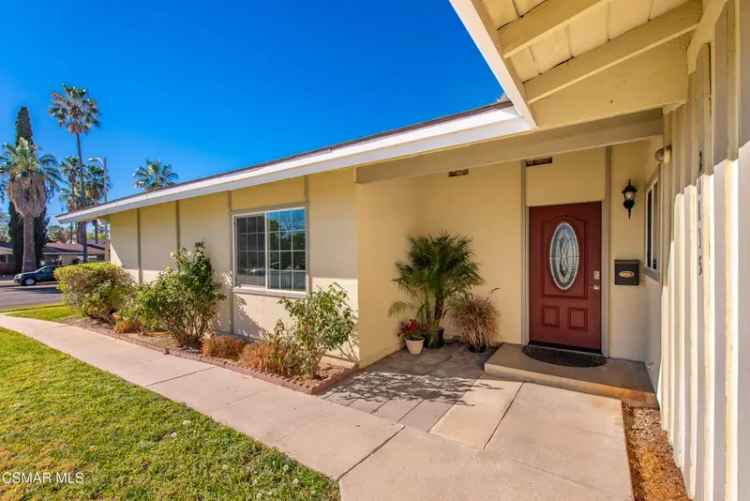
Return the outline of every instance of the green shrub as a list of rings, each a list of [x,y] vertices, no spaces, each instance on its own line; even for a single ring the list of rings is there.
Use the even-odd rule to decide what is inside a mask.
[[[121,308],[134,290],[134,284],[129,274],[120,267],[109,263],[100,262],[74,265],[62,267],[55,270],[55,277],[67,303],[80,309],[82,313],[90,317],[101,319],[110,322],[113,313]]]
[[[333,284],[325,290],[319,289],[300,299],[281,298],[279,303],[283,305],[292,319],[289,327],[280,320],[276,323],[275,336],[280,338],[290,340],[299,353],[302,373],[315,377],[322,357],[327,351],[340,348],[351,339],[355,327],[356,317],[348,302],[348,296],[340,285]]]
[[[192,252],[181,249],[174,255],[175,265],[164,270],[153,283],[144,286],[139,290],[137,299],[139,314],[146,325],[159,325],[165,327],[175,338],[180,346],[199,347],[204,336],[211,334],[217,315],[217,305],[224,297],[219,283],[214,281],[213,268],[202,243],[196,243]]]

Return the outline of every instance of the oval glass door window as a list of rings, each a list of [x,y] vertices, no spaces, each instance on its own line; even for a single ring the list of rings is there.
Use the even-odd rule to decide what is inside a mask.
[[[574,283],[578,273],[580,256],[577,236],[572,226],[565,222],[558,224],[553,234],[550,245],[550,272],[555,285],[562,290],[568,290]]]

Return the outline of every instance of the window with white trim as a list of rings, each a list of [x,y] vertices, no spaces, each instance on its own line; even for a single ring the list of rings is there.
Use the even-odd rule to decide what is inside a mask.
[[[645,224],[646,235],[645,236],[645,268],[654,272],[658,272],[658,255],[659,251],[658,228],[659,207],[658,192],[658,181],[654,180],[647,189],[645,196],[645,215],[646,219]]]
[[[276,290],[305,291],[307,280],[307,254],[306,216],[304,207],[292,209],[275,210],[235,216],[234,220],[235,250],[235,285]]]

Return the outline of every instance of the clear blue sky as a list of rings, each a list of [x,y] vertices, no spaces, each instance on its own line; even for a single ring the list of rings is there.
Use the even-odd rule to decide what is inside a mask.
[[[495,102],[503,93],[447,0],[383,0],[365,3],[346,0],[263,2],[140,2],[104,2],[13,0],[4,4],[0,24],[0,46],[4,48],[0,73],[0,142],[13,142],[15,113],[22,104],[30,108],[36,144],[59,159],[74,153],[74,140],[47,115],[51,92],[64,82],[86,87],[100,105],[102,126],[83,138],[84,156],[107,156],[113,180],[112,198],[134,193],[132,173],[147,157],[173,164],[181,182]],[[55,201],[49,212],[60,213],[60,205]]]

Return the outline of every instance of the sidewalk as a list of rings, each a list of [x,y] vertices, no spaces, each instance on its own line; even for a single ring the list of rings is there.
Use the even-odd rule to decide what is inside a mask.
[[[340,482],[342,500],[567,499],[632,499],[621,418],[612,415],[612,401],[595,401],[602,414],[581,416],[579,404],[590,408],[590,396],[525,384],[485,450],[479,450],[399,423],[200,362],[173,357],[72,326],[0,315],[0,326],[23,333],[65,353],[195,409],[282,452]]]

